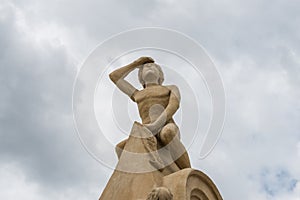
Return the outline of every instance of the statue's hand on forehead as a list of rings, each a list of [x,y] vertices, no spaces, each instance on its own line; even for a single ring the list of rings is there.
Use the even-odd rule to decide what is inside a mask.
[[[154,63],[155,62],[153,58],[149,57],[140,57],[140,58],[134,61],[135,62],[140,65],[142,65],[148,63]]]

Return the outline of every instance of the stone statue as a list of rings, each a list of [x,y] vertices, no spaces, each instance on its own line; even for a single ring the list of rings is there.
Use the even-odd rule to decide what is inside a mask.
[[[119,199],[126,200],[189,200],[193,199],[210,200],[223,200],[216,187],[209,177],[200,171],[192,169],[187,151],[181,142],[179,129],[172,117],[180,106],[180,93],[178,87],[174,85],[163,85],[164,75],[160,66],[156,64],[151,57],[141,57],[133,62],[110,73],[109,77],[119,89],[127,95],[131,100],[137,104],[142,123],[134,122],[130,135],[127,139],[117,144],[116,151],[119,161],[99,200],[115,200]],[[144,89],[138,90],[125,79],[127,75],[135,69],[138,69],[138,78]]]
[[[149,57],[142,57],[128,65],[116,70],[110,74],[110,79],[115,83],[117,87],[132,99],[132,101],[136,102],[138,106],[139,112],[143,125],[146,127],[155,135],[162,146],[166,145],[173,141],[169,148],[171,155],[179,169],[187,168],[191,167],[188,155],[183,145],[179,140],[180,136],[179,129],[172,117],[179,107],[180,103],[180,94],[178,88],[174,85],[164,86],[162,84],[164,80],[164,75],[160,66],[154,63],[153,59]],[[125,79],[128,74],[135,69],[139,69],[138,78],[144,89],[138,90],[127,81]],[[126,142],[126,140],[117,145],[116,150],[119,158]],[[179,154],[183,154],[180,157]]]

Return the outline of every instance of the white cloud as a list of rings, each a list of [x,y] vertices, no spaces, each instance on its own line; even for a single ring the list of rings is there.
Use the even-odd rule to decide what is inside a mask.
[[[1,175],[0,184],[0,188],[1,198],[4,199],[17,199],[22,198],[36,200],[42,200],[47,199],[40,193],[39,189],[39,185],[36,183],[31,183],[26,180],[26,174],[25,174],[19,169],[12,165],[9,165],[5,164],[7,165],[2,165],[0,168],[0,177]]]
[[[65,188],[64,190],[54,191],[50,188],[42,187],[39,182],[33,182],[30,180],[28,180],[27,174],[23,172],[21,168],[13,163],[1,165],[0,170],[0,189],[1,199],[11,200],[15,199],[19,199],[21,198],[25,200],[50,200],[54,199],[61,200],[67,199],[82,200],[97,199],[99,195],[99,191],[95,188],[86,188],[82,190],[84,188],[77,188],[73,187]]]
[[[297,151],[299,158],[300,156],[300,142],[298,142],[297,145]]]

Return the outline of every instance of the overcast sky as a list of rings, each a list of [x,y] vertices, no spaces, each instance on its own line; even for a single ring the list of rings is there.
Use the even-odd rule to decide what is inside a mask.
[[[76,134],[72,116],[72,87],[80,65],[93,49],[101,42],[112,35],[133,28],[151,26],[173,29],[185,33],[199,42],[206,50],[217,66],[223,79],[227,100],[227,117],[223,133],[213,152],[205,160],[200,160],[195,154],[191,153],[193,168],[202,170],[212,178],[218,187],[224,199],[233,200],[264,200],[271,199],[300,200],[300,92],[299,88],[300,82],[300,2],[295,0],[285,0],[265,1],[261,0],[245,1],[232,0],[222,1],[202,1],[196,0],[182,1],[166,0],[154,1],[138,0],[85,1],[71,0],[36,1],[0,0],[0,170],[0,198],[10,200],[21,198],[27,200],[50,200],[54,199],[81,200],[98,199],[112,172],[111,170],[101,165],[84,150]]]

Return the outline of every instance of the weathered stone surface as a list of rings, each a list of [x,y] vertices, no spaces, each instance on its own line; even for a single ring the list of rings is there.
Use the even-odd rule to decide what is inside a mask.
[[[173,199],[173,195],[169,189],[165,187],[158,187],[154,189],[148,194],[147,200],[171,200]]]
[[[162,170],[155,168],[152,163],[155,159],[156,156],[161,157],[154,152],[149,152],[148,145],[156,145],[156,138],[141,124],[135,122],[128,140],[122,153],[117,166],[99,200],[112,200],[116,199],[129,200],[149,200],[160,198],[158,199],[189,200],[222,200],[221,196],[213,182],[208,176],[201,172],[190,168],[183,169],[165,176]],[[170,190],[170,194],[166,191]],[[149,138],[151,142],[149,144]]]
[[[121,199],[123,200],[146,199],[147,195],[157,186],[160,186],[162,183],[163,174],[152,165],[150,161],[153,161],[153,157],[146,147],[153,144],[149,144],[149,138],[156,140],[154,136],[145,128],[140,124],[136,122],[133,126],[131,133],[127,141],[118,163],[116,169],[112,175],[105,189],[100,198],[100,200],[106,200]]]
[[[128,95],[133,101],[137,103],[142,123],[135,122],[132,128],[129,138],[123,141],[117,145],[116,150],[119,159],[118,163],[99,200],[221,200],[222,198],[218,190],[210,178],[200,171],[192,169],[190,164],[189,157],[185,148],[181,142],[179,129],[172,117],[179,107],[180,101],[180,95],[179,90],[175,85],[163,86],[164,76],[162,70],[150,57],[142,57],[132,63],[114,71],[110,75],[111,79],[121,91]],[[144,88],[139,91],[124,79],[130,72],[139,67],[139,79]]]
[[[163,186],[168,187],[173,195],[174,196],[173,200],[221,200],[222,198],[217,188],[211,179],[201,171],[192,169],[188,167],[187,169],[183,169],[177,172],[164,177],[163,180]]]

